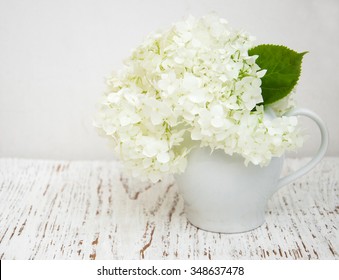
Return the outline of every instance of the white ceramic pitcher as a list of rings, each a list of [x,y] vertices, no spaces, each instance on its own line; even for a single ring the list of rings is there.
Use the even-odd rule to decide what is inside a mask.
[[[291,111],[286,115],[291,116],[301,115],[311,118],[318,126],[321,133],[321,144],[319,150],[310,162],[300,169],[285,177],[280,178],[284,159],[283,157],[277,158],[273,158],[268,166],[262,167],[250,164],[246,168],[243,157],[237,156],[231,156],[227,155],[221,150],[215,150],[211,155],[210,148],[199,148],[192,150],[189,156],[187,168],[184,174],[176,176],[180,194],[184,197],[185,212],[188,219],[193,225],[199,228],[210,231],[224,233],[234,233],[247,231],[258,227],[264,223],[265,219],[265,212],[267,201],[278,189],[310,171],[324,156],[328,145],[328,133],[326,127],[321,119],[313,112],[307,109],[298,108]]]

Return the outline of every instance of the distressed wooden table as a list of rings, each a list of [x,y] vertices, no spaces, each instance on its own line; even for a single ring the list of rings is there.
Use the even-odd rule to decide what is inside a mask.
[[[0,259],[338,259],[339,246],[338,241],[338,194],[339,158],[325,158],[312,172],[277,192],[268,203],[266,216],[267,222],[258,229],[246,233],[236,234],[222,234],[207,232],[196,228],[188,223],[183,212],[183,201],[179,194],[174,180],[170,177],[156,185],[142,184],[125,177],[118,162],[112,161],[55,161],[16,159],[0,159]],[[295,169],[307,160],[286,159],[284,173]]]

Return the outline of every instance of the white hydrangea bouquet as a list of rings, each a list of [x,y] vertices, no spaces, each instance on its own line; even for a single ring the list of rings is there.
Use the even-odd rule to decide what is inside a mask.
[[[300,75],[302,58],[305,53],[297,53],[283,46],[267,45],[254,46],[254,38],[246,33],[233,30],[225,20],[215,15],[210,15],[197,19],[191,16],[184,21],[175,23],[168,29],[151,35],[132,52],[123,69],[108,79],[108,90],[104,95],[94,124],[101,133],[113,141],[116,154],[133,176],[156,182],[165,174],[185,172],[187,157],[193,147],[209,147],[213,150],[222,149],[227,154],[231,155],[235,153],[243,156],[245,164],[251,163],[263,166],[267,165],[273,157],[279,157],[289,150],[293,150],[301,146],[303,142],[296,116],[288,117],[282,115],[294,106],[293,91]],[[274,111],[276,116],[272,119],[264,116],[267,108]]]

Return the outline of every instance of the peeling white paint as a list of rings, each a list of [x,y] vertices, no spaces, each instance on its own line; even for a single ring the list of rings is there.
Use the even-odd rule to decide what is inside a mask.
[[[177,191],[177,186],[171,177],[155,185],[150,185],[126,178],[122,175],[119,163],[103,161],[55,161],[16,159],[0,159],[0,259],[190,259],[338,259],[339,246],[338,241],[338,196],[339,158],[326,158],[310,173],[276,193],[269,202],[266,217],[266,222],[262,227],[246,233],[227,235],[202,231],[187,223],[183,210],[183,202]],[[285,172],[302,164],[305,160],[287,159]]]

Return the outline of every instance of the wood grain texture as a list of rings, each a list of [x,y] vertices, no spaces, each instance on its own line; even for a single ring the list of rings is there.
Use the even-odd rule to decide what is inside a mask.
[[[57,161],[14,159],[0,159],[0,259],[338,259],[339,254],[338,233],[338,194],[339,158],[326,158],[309,174],[277,192],[268,203],[265,224],[259,228],[246,233],[236,234],[222,234],[207,232],[196,228],[188,223],[184,214],[183,201],[179,194],[174,180],[170,177],[155,185],[141,183],[124,176],[118,162],[94,161]],[[286,159],[285,171],[294,170],[307,160]]]

